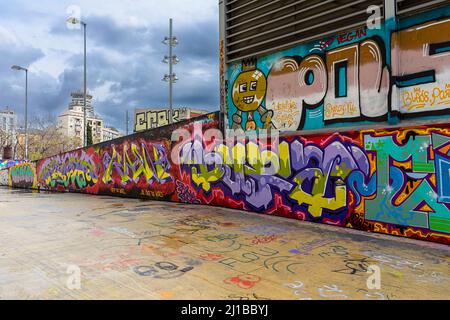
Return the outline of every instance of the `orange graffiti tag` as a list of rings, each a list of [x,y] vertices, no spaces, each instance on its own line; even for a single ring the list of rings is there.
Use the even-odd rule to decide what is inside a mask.
[[[435,87],[431,90],[423,89],[419,87],[414,88],[410,91],[403,92],[401,97],[403,104],[401,108],[410,111],[416,109],[430,108],[436,106],[450,103],[450,84],[446,84],[445,87]]]
[[[325,108],[325,115],[328,120],[337,116],[341,117],[348,116],[353,116],[357,114],[358,110],[354,103],[351,101],[345,102],[347,103],[332,105],[334,104],[327,104]]]
[[[248,289],[252,288],[258,283],[261,281],[261,278],[257,276],[253,275],[240,275],[238,276],[237,276],[225,279],[224,282],[228,284],[235,284],[239,287],[244,289]]]
[[[207,261],[217,261],[222,259],[223,257],[223,255],[219,254],[215,254],[209,253],[200,256],[201,259]]]
[[[250,238],[247,240],[252,240],[251,243],[255,245],[262,244],[266,244],[274,241],[278,239],[278,236],[274,235],[269,235],[271,236],[255,236],[254,238]]]

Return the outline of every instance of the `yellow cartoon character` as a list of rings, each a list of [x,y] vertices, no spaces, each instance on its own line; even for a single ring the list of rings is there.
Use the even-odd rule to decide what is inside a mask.
[[[242,114],[243,112],[247,113],[247,121],[245,127],[246,130],[255,130],[257,126],[254,117],[254,112],[257,111],[261,116],[261,121],[264,125],[264,128],[267,128],[273,115],[273,111],[266,110],[262,105],[266,95],[267,85],[267,79],[263,72],[256,68],[256,59],[243,60],[243,70],[234,82],[232,94],[233,102],[237,109],[237,112],[232,116],[233,124],[233,129],[242,128]]]

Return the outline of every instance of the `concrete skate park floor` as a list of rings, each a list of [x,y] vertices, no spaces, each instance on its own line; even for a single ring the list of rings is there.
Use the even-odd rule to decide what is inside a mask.
[[[263,300],[268,299],[296,300],[361,299],[450,299],[450,253],[449,246],[389,236],[371,234],[354,230],[225,209],[212,207],[76,194],[59,194],[0,188],[0,299],[150,299],[154,300],[177,299]],[[380,272],[380,289],[366,285],[374,265]]]

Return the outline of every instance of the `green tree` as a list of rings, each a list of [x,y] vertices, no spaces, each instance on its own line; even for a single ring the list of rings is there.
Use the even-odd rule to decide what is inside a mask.
[[[87,132],[87,144],[88,146],[93,144],[93,139],[92,128],[91,124],[88,123],[86,130]]]

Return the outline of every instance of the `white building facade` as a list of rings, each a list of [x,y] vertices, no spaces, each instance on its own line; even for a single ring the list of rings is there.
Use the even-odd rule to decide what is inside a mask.
[[[108,141],[113,140],[120,137],[121,136],[119,131],[116,129],[115,128],[103,127],[102,132],[102,141]]]
[[[3,110],[0,110],[0,129],[1,137],[6,141],[0,141],[3,144],[12,144],[15,140],[17,133],[17,116],[14,110],[12,110],[7,107]],[[8,141],[5,140],[10,140]]]
[[[0,129],[4,131],[5,132],[11,133],[15,133],[17,128],[17,115],[16,115],[14,110],[12,110],[7,107],[3,110],[0,110]]]
[[[72,99],[68,109],[58,117],[58,124],[61,132],[70,137],[75,137],[80,139],[80,141],[84,141],[84,104],[83,93],[75,92],[71,94]],[[86,117],[87,125],[91,127],[92,131],[92,136],[94,144],[114,139],[121,136],[119,132],[115,129],[105,127],[103,119],[94,113],[94,110],[92,104],[92,95],[87,95],[86,104]]]

